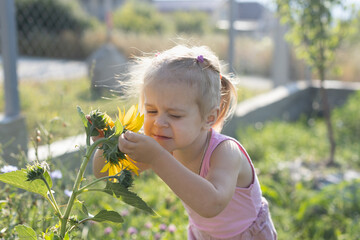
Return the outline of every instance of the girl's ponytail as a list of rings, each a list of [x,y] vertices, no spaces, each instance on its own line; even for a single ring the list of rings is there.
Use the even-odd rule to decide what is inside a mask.
[[[237,92],[235,87],[231,81],[227,77],[220,75],[221,87],[220,109],[218,118],[213,127],[217,132],[221,131],[225,121],[230,117],[231,117],[235,110],[237,102]]]

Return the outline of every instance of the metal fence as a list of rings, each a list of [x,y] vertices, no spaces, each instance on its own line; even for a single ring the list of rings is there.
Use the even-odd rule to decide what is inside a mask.
[[[53,58],[78,59],[84,60],[93,49],[90,49],[88,44],[84,44],[87,38],[86,32],[93,28],[94,22],[99,23],[97,19],[86,13],[84,5],[86,2],[78,0],[14,0],[15,4],[15,12],[18,48],[19,55],[26,56],[33,56]]]

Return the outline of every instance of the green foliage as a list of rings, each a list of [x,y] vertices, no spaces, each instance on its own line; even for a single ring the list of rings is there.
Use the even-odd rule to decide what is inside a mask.
[[[106,115],[96,110],[96,114],[90,114],[88,119],[78,106],[78,112],[86,129],[86,150],[82,159],[80,168],[77,172],[77,176],[73,185],[70,197],[64,211],[61,210],[53,194],[52,185],[52,179],[47,171],[48,165],[44,162],[40,162],[37,158],[32,165],[27,165],[27,169],[17,170],[5,170],[11,172],[6,172],[0,175],[0,181],[18,188],[31,192],[37,193],[44,197],[51,205],[54,211],[53,215],[58,218],[59,223],[52,227],[52,231],[57,233],[53,236],[44,232],[40,232],[48,239],[68,239],[72,230],[76,228],[81,224],[90,221],[100,222],[107,221],[115,223],[121,223],[124,221],[121,215],[117,211],[102,210],[94,216],[89,213],[85,204],[81,204],[82,210],[82,214],[71,216],[73,208],[81,202],[76,197],[85,192],[101,192],[106,193],[115,198],[121,199],[125,203],[132,206],[149,213],[154,214],[154,211],[137,195],[129,190],[132,181],[130,180],[132,176],[126,171],[122,171],[118,174],[116,174],[115,179],[119,178],[119,181],[112,182],[114,176],[106,176],[90,182],[81,187],[81,182],[85,180],[84,175],[85,171],[90,159],[98,145],[106,143],[109,139],[104,137],[96,141],[92,144],[90,142],[91,127],[95,126],[92,124],[90,128],[85,119],[90,123],[101,123],[97,126],[105,127],[112,120]],[[20,239],[37,239],[36,233],[31,227],[19,226],[16,230]],[[108,180],[104,189],[91,187],[102,180]],[[85,214],[85,216],[80,221],[79,219]],[[118,131],[114,130],[115,134]],[[121,177],[124,173],[126,175]],[[123,128],[120,123],[121,129]]]
[[[23,225],[19,225],[15,227],[16,232],[17,232],[20,239],[37,240],[36,232],[31,228],[27,226]]]
[[[121,8],[114,12],[113,16],[114,26],[126,32],[130,32],[152,34],[163,34],[167,32],[171,32],[175,30],[176,33],[186,33],[190,34],[203,35],[211,30],[210,18],[208,14],[196,11],[188,12],[179,11],[171,14],[163,14],[156,10],[155,6],[143,1],[127,1]]]
[[[149,213],[154,215],[155,213],[138,195],[132,192],[120,182],[116,182],[116,183],[109,181],[107,181],[105,189],[105,192],[111,195],[121,199],[123,202]]]
[[[338,141],[337,141],[340,145],[344,145],[353,143],[358,142],[360,134],[360,126],[359,122],[360,116],[360,91],[357,91],[350,96],[347,103],[344,107],[335,109],[332,113],[334,118],[335,125],[337,126],[337,135]]]
[[[39,194],[45,198],[48,198],[47,194],[48,190],[48,189],[43,181],[39,179],[32,181],[27,181],[27,171],[23,169],[24,170],[20,170],[6,173],[0,174],[0,181],[25,190]],[[51,180],[50,176],[47,173],[47,179]],[[51,181],[49,184],[51,185]]]
[[[82,120],[81,122],[76,112],[77,105],[81,105],[85,112],[90,112],[93,108],[95,109],[100,107],[106,111],[111,117],[118,113],[116,106],[124,105],[126,108],[128,103],[124,103],[115,97],[106,99],[92,99],[90,89],[90,84],[89,80],[85,78],[64,81],[31,82],[23,81],[19,86],[19,93],[21,101],[21,110],[25,117],[29,135],[32,137],[34,129],[40,129],[42,136],[41,145],[68,137],[78,135],[84,133]],[[3,85],[0,85],[0,112],[4,110],[4,90]]]
[[[303,59],[312,67],[317,71],[321,80],[325,80],[325,71],[334,60],[334,50],[339,46],[340,40],[344,37],[347,32],[348,21],[336,19],[332,15],[335,7],[344,8],[342,1],[336,0],[277,0],[278,12],[281,18],[281,22],[289,24],[290,28],[288,35],[289,42],[294,45],[297,56]]]
[[[186,33],[202,35],[210,31],[210,21],[209,17],[206,13],[193,11],[191,12],[182,12],[178,11],[180,12],[175,12],[172,17],[174,25],[175,25],[175,30],[180,33]]]
[[[347,181],[329,185],[320,184],[323,178],[332,174],[342,175],[349,169],[360,173],[359,126],[360,113],[359,108],[360,90],[349,97],[344,106],[334,109],[333,120],[336,126],[334,129],[337,142],[342,145],[338,150],[335,157],[340,166],[333,168],[325,168],[321,163],[327,152],[327,142],[323,140],[326,134],[326,127],[323,119],[303,118],[294,123],[280,122],[269,122],[265,124],[256,123],[252,126],[238,129],[238,138],[249,153],[258,171],[263,194],[268,199],[273,220],[281,239],[299,239],[303,240],[322,239],[357,239],[360,234],[360,230],[355,227],[360,218],[360,206],[359,202],[360,190],[359,180]]]
[[[92,221],[101,222],[105,221],[109,221],[117,223],[122,223],[124,221],[120,214],[114,211],[101,210],[101,211],[92,218],[91,219]]]
[[[359,189],[360,180],[356,181],[348,182],[345,181],[339,184],[327,186],[319,192],[308,198],[306,202],[302,202],[299,207],[299,210],[296,216],[295,226],[298,226],[298,231],[302,232],[303,239],[340,239],[356,239],[356,237],[360,236],[360,228],[348,231],[350,227],[360,220],[360,187]],[[302,230],[306,228],[306,232]]]
[[[166,27],[166,23],[163,18],[162,18],[154,7],[148,3],[144,2],[127,1],[120,9],[114,12],[113,17],[114,26],[127,32],[132,32],[141,33],[139,32],[148,33],[163,33]]]
[[[269,167],[273,169],[277,167],[273,162],[285,162],[295,157],[298,157],[307,162],[320,161],[326,156],[327,148],[327,143],[321,138],[326,135],[326,128],[322,121],[311,119],[304,119],[296,123],[278,122],[270,122],[266,124],[258,123],[247,129],[239,128],[238,132],[238,136],[241,142],[245,145],[247,150],[255,163],[262,163],[258,166],[262,171]],[[309,149],[304,152],[303,149]],[[318,146],[315,148],[312,146]]]

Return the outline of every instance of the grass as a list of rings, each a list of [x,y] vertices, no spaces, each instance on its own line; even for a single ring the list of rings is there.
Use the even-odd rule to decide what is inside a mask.
[[[106,111],[109,115],[114,116],[117,112],[117,106],[130,105],[120,101],[114,97],[113,99],[93,99],[90,90],[90,81],[84,78],[65,81],[35,82],[21,82],[19,85],[19,91],[21,106],[21,113],[25,116],[29,135],[32,136],[36,128],[45,129],[51,133],[53,137],[53,141],[67,137],[85,133],[77,111],[77,106],[80,106],[85,113],[98,108],[103,111]],[[0,84],[0,112],[4,111],[3,86]]]

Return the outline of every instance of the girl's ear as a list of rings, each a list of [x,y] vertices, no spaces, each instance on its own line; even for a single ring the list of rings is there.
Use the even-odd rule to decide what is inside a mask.
[[[216,122],[218,118],[219,112],[220,111],[219,108],[214,108],[210,111],[209,115],[208,113],[205,119],[205,124],[204,128],[207,130],[209,130]]]

